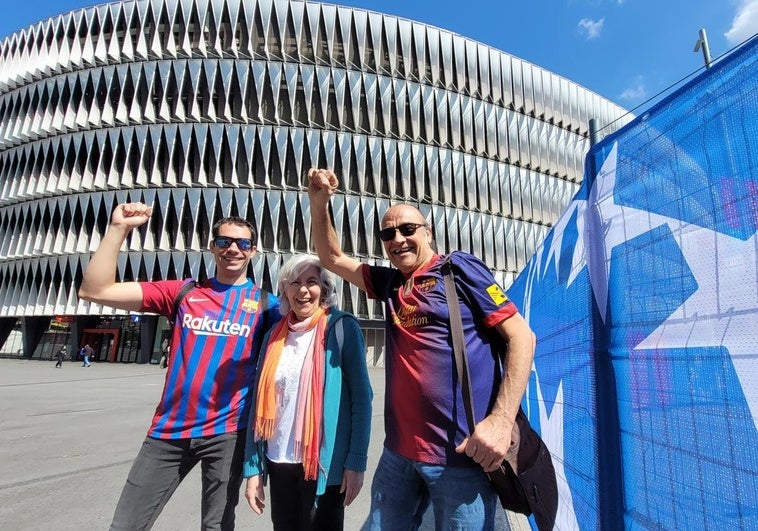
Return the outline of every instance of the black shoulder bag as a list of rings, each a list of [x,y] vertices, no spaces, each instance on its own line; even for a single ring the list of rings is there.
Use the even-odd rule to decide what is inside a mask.
[[[557,512],[558,498],[556,475],[548,449],[540,437],[532,428],[520,406],[511,435],[511,446],[500,467],[487,475],[504,509],[527,515],[533,514],[539,531],[553,530]],[[475,426],[471,385],[459,303],[452,269],[449,259],[442,266],[446,296],[449,309],[452,340],[458,379],[461,388],[469,432],[473,433]]]

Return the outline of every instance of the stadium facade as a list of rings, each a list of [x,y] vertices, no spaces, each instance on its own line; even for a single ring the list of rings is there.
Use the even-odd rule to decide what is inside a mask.
[[[482,257],[505,287],[510,285],[581,183],[591,117],[610,132],[629,121],[623,109],[567,79],[501,51],[439,28],[379,13],[320,3],[279,0],[141,0],[104,4],[61,14],[7,36],[0,44],[0,345],[19,335],[22,343],[9,349],[20,356],[48,358],[61,342],[75,349],[86,341],[96,347],[98,360],[145,362],[155,358],[167,327],[164,317],[131,315],[76,298],[82,272],[105,231],[113,208],[122,201],[143,201],[155,207],[147,230],[135,231],[126,242],[117,268],[119,281],[212,276],[213,260],[207,249],[210,228],[217,217],[237,214],[251,220],[261,234],[250,274],[269,290],[281,264],[292,254],[310,252],[309,211],[304,175],[311,166],[331,167],[342,177],[341,191],[333,201],[334,220],[347,250],[372,263],[387,263],[377,233],[382,213],[392,203],[407,202],[418,206],[431,222],[440,253],[460,249]],[[382,307],[351,286],[341,282],[341,306],[361,318],[372,362],[382,363]]]

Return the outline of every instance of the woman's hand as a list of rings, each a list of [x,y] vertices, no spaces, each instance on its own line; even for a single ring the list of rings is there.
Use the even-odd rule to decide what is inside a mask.
[[[340,489],[340,493],[345,493],[344,506],[349,506],[358,495],[362,487],[364,479],[364,472],[359,472],[347,469],[345,469],[343,473],[343,481]]]
[[[248,478],[247,479],[245,491],[245,496],[252,510],[256,513],[260,515],[262,514],[265,507],[265,495],[263,486],[262,475],[256,475]]]

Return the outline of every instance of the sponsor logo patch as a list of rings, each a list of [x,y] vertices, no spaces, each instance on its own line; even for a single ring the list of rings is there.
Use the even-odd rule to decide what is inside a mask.
[[[231,322],[228,320],[221,321],[212,319],[207,316],[199,317],[195,317],[190,314],[184,314],[182,321],[182,327],[193,330],[197,335],[206,336],[232,336],[249,337],[251,330],[251,326]]]
[[[493,301],[496,305],[502,305],[508,301],[507,297],[497,284],[493,284],[486,289],[486,290],[489,295]]]

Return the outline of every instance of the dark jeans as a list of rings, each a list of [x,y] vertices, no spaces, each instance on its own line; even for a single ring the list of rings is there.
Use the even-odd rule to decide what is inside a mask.
[[[197,463],[201,463],[202,476],[201,529],[206,530],[233,530],[235,522],[235,508],[238,503],[245,443],[245,430],[216,436],[192,439],[164,440],[147,437],[132,466],[114,514],[111,530],[126,530],[133,531],[150,529],[166,504],[182,480]]]
[[[343,529],[344,521],[344,493],[340,493],[341,485],[327,486],[324,494],[319,497],[316,506],[316,480],[304,480],[304,471],[301,464],[276,463],[268,461],[271,514],[274,531],[339,531]]]

